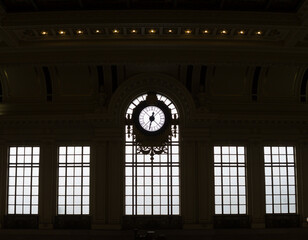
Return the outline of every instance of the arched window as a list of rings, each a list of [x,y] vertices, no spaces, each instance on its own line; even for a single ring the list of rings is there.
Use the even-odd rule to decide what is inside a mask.
[[[132,126],[129,124],[126,125],[125,158],[125,215],[180,215],[180,171],[179,144],[178,123],[171,125],[172,133],[164,144],[161,149],[152,156],[141,151],[135,136],[132,133]],[[160,94],[156,94],[158,100],[163,102],[171,111],[173,119],[178,119],[178,112],[174,104],[166,97]],[[133,100],[126,111],[126,118],[130,119],[133,113],[134,108],[140,103],[146,100],[147,93]]]

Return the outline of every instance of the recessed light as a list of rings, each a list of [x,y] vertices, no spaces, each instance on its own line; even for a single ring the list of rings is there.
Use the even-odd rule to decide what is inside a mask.
[[[81,35],[82,33],[83,35],[84,31],[79,29],[79,30],[76,31],[76,33]]]
[[[169,28],[168,33],[173,33],[173,31],[174,30],[170,29]]]
[[[207,34],[209,33],[209,30],[206,29],[202,31],[202,33]]]
[[[41,31],[40,34],[45,36],[49,34],[48,33],[47,31]]]
[[[260,31],[256,31],[256,35],[262,35],[263,33],[263,32],[259,30]]]
[[[245,31],[244,30],[240,30],[239,32],[238,30],[238,34],[243,35],[245,34]]]
[[[115,34],[118,34],[120,31],[118,29],[114,29],[111,31]]]
[[[186,29],[185,32],[185,34],[191,34],[192,32],[192,30],[190,29]]]
[[[59,30],[58,33],[58,34],[63,35],[67,34],[65,33],[67,32],[63,30]]]
[[[155,34],[156,32],[156,30],[154,29],[150,29],[149,32],[151,34]]]
[[[222,34],[227,34],[228,32],[228,31],[224,29],[219,32]]]

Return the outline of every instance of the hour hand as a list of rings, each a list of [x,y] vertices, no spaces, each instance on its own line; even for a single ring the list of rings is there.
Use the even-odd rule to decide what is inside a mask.
[[[154,111],[151,116],[149,118],[150,122],[149,129],[150,130],[152,122],[155,120],[154,113],[155,115]]]

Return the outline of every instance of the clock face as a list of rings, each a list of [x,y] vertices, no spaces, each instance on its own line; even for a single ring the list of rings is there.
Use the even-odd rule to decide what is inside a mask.
[[[139,123],[142,128],[147,131],[151,132],[155,132],[159,130],[164,126],[165,122],[165,115],[164,113],[159,107],[155,106],[148,106],[144,108],[143,108],[140,113],[139,116]]]

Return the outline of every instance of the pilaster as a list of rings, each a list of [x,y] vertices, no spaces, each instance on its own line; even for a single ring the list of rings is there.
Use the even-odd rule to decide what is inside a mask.
[[[41,141],[40,146],[40,170],[39,174],[40,178],[39,187],[39,228],[44,229],[49,229],[53,228],[53,224],[54,218],[57,212],[56,206],[57,202],[57,149],[54,141],[51,136],[45,136],[45,138]]]
[[[260,139],[256,138],[250,138],[247,149],[247,189],[248,213],[251,219],[251,228],[265,228],[265,222],[264,218],[265,214],[265,184],[263,159],[262,154],[263,152]]]

